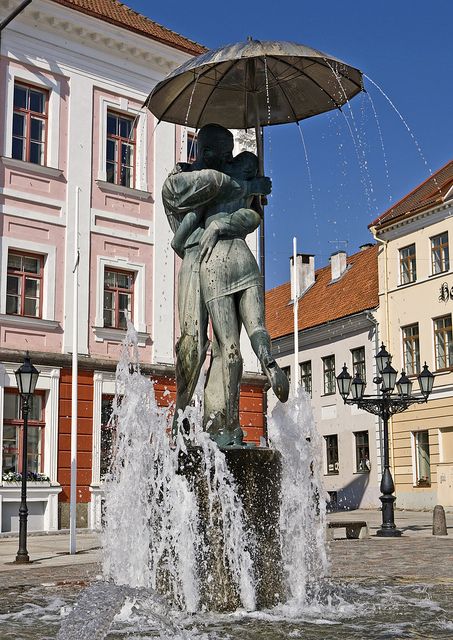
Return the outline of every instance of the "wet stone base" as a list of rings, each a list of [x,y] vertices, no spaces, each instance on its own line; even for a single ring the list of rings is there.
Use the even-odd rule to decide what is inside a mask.
[[[223,450],[229,470],[234,478],[243,505],[247,532],[243,543],[250,553],[252,559],[257,609],[269,608],[284,600],[279,529],[279,513],[281,482],[281,458],[279,453],[271,449],[259,448],[253,449],[239,448]],[[224,553],[224,541],[223,524],[220,509],[210,504],[205,471],[200,450],[194,447],[187,455],[181,455],[180,472],[185,475],[194,488],[197,498],[200,517],[201,538],[203,542],[198,561],[202,606],[209,610],[224,611],[233,611],[241,606],[239,595]],[[249,545],[250,538],[257,542],[254,546]]]

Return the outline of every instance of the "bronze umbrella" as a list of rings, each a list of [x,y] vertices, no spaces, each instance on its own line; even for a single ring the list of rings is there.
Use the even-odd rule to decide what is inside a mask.
[[[157,119],[197,129],[208,123],[216,123],[231,129],[255,129],[258,155],[263,171],[262,126],[295,122],[334,109],[339,108],[363,89],[362,74],[359,70],[327,54],[303,45],[282,41],[258,41],[249,37],[248,41],[229,45],[192,58],[172,72],[153,89],[145,103]],[[262,226],[261,233],[261,267],[264,275],[264,231]]]

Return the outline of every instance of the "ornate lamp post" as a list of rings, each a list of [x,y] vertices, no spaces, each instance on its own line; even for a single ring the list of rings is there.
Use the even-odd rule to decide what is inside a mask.
[[[391,365],[392,356],[387,352],[383,343],[379,352],[375,357],[377,366],[378,376],[374,380],[375,384],[380,384],[380,394],[375,396],[364,394],[366,384],[358,372],[353,379],[349,373],[345,364],[342,371],[337,377],[337,382],[340,394],[346,404],[356,405],[361,409],[378,416],[383,420],[384,442],[384,467],[380,486],[382,507],[382,526],[377,532],[377,536],[392,537],[401,535],[394,522],[394,502],[396,498],[393,494],[395,490],[393,479],[390,471],[389,454],[388,420],[393,414],[405,411],[413,404],[427,402],[433,387],[434,375],[430,372],[426,363],[418,377],[421,395],[412,395],[412,383],[403,370],[399,380],[397,382],[397,372]],[[396,384],[397,394],[393,393]],[[350,392],[352,397],[348,398]]]
[[[30,400],[35,390],[39,375],[39,371],[32,365],[28,351],[27,350],[23,365],[15,371],[16,380],[22,403],[23,430],[22,447],[22,468],[21,491],[21,501],[19,511],[19,548],[16,557],[15,563],[27,563],[30,561],[27,549],[27,530],[28,510],[26,497],[27,491],[28,459],[27,460],[28,440],[28,417],[30,406]]]

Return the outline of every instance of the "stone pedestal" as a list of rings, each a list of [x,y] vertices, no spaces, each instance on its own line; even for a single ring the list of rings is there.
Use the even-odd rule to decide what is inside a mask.
[[[274,450],[262,448],[240,448],[224,450],[228,467],[235,480],[244,509],[248,532],[243,544],[246,548],[252,535],[257,543],[251,551],[255,581],[256,607],[260,609],[271,607],[284,599],[279,527],[279,514],[281,479],[281,463],[280,454]],[[234,610],[241,606],[240,600],[229,570],[224,561],[224,543],[221,519],[214,513],[213,524],[209,525],[209,507],[205,475],[201,465],[201,457],[199,449],[192,449],[187,456],[181,456],[181,472],[189,478],[196,491],[201,521],[200,525],[204,544],[200,552],[199,569],[201,584],[202,603],[208,610],[227,611]]]

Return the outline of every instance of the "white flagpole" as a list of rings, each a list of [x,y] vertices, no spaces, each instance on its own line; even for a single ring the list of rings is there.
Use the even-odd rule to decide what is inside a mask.
[[[299,356],[298,354],[299,350],[298,327],[298,312],[299,290],[298,280],[297,259],[297,240],[295,236],[293,239],[293,279],[292,277],[293,285],[293,290],[292,294],[293,300],[294,326],[294,362],[293,385],[292,383],[294,398],[297,394],[299,373],[298,371],[299,365]]]
[[[77,475],[77,433],[78,411],[78,298],[79,246],[79,242],[78,238],[79,232],[79,195],[80,189],[77,185],[75,195],[74,238],[74,257],[73,280],[73,310],[72,308],[73,320],[72,353],[72,399],[71,422],[71,460],[70,483],[70,554],[76,554],[76,507]]]

